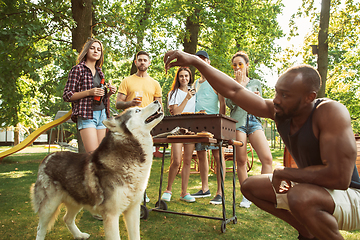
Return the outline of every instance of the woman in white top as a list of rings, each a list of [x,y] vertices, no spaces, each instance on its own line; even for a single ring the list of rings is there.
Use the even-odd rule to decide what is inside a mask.
[[[173,182],[177,174],[182,159],[183,157],[183,165],[181,173],[182,181],[182,190],[180,196],[180,200],[188,202],[195,202],[195,198],[190,195],[187,191],[188,182],[190,173],[190,167],[192,155],[194,148],[194,144],[173,143],[171,149],[172,147],[172,162],[170,166],[168,179],[168,183],[166,191],[162,194],[162,200],[170,202],[172,193],[171,191]],[[188,112],[195,113],[195,91],[188,88],[189,84],[192,84],[193,80],[191,72],[189,68],[185,67],[180,67],[177,72],[174,79],[171,90],[168,95],[168,105],[171,113],[175,115],[184,112]],[[184,156],[181,155],[184,148]]]

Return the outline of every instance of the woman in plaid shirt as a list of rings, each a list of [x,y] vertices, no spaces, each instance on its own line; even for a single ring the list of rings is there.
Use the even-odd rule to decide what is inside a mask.
[[[105,78],[101,68],[104,60],[102,43],[98,40],[94,39],[89,39],[84,45],[82,50],[77,59],[77,65],[72,68],[69,74],[67,82],[64,89],[63,96],[64,101],[71,102],[72,104],[72,114],[71,119],[76,122],[86,151],[87,153],[94,151],[99,145],[106,133],[106,128],[102,123],[102,121],[109,117],[109,95],[116,93],[116,87],[112,86],[108,83],[107,87],[109,91],[99,88],[101,80]],[[93,100],[95,96],[103,97],[100,105],[94,104]]]

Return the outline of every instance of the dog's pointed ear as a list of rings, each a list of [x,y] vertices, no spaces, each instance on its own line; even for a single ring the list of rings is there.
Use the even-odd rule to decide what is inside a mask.
[[[116,122],[114,118],[108,118],[110,119],[103,120],[103,121],[102,123],[110,130],[114,129],[116,126]]]

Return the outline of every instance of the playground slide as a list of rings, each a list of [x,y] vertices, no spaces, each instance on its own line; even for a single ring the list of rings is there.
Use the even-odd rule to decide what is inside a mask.
[[[0,161],[5,157],[17,152],[23,149],[28,146],[32,143],[44,132],[62,123],[67,121],[71,116],[72,110],[70,110],[70,111],[60,118],[42,126],[35,131],[30,134],[26,139],[17,145],[8,150],[1,152],[0,153]]]

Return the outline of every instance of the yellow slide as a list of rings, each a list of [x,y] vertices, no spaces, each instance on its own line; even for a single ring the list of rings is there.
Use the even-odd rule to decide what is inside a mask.
[[[71,117],[72,111],[71,109],[70,111],[60,118],[53,121],[49,123],[44,125],[33,132],[23,141],[17,145],[8,150],[1,152],[0,153],[0,161],[5,157],[21,150],[28,146],[32,143],[44,132],[66,121]]]

